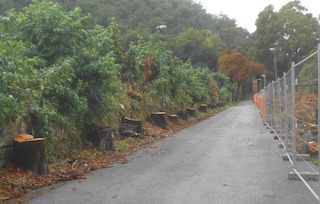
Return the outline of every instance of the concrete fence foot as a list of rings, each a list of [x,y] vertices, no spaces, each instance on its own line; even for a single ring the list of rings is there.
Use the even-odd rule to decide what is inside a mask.
[[[297,154],[296,157],[298,161],[310,161],[310,155],[308,154]],[[286,154],[282,156],[282,159],[286,161],[290,159],[288,157]]]
[[[315,172],[299,172],[302,177],[306,180],[310,180],[308,181],[313,180],[318,181],[319,179],[319,174]],[[300,180],[299,176],[293,171],[292,171],[288,173],[288,180]]]

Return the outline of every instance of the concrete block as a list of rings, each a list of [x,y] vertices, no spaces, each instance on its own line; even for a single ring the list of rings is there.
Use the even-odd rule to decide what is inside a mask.
[[[278,143],[278,148],[284,148],[283,144],[282,143]]]
[[[284,148],[284,147],[282,143],[278,143],[278,148]],[[291,148],[291,144],[288,144],[287,148]]]
[[[308,154],[297,154],[296,157],[298,161],[310,161],[310,155]],[[282,157],[282,159],[287,161],[288,160],[290,159],[288,157],[285,153]]]
[[[299,172],[303,179],[308,180],[308,181],[313,180],[318,181],[319,179],[319,174],[315,172]],[[300,180],[300,177],[293,171],[292,171],[288,173],[288,180]]]

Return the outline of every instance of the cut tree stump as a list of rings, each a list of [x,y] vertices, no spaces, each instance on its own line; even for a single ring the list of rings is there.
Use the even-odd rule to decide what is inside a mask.
[[[141,119],[133,119],[124,117],[121,122],[122,124],[126,123],[124,124],[131,124],[135,126],[135,132],[140,133],[141,135],[142,131],[142,123]]]
[[[317,135],[313,135],[308,132],[308,133],[302,136],[301,135],[301,140],[298,144],[297,142],[297,150],[299,154],[308,154],[311,156],[317,156],[318,154],[318,137]]]
[[[220,108],[224,106],[224,104],[223,103],[219,103],[216,105],[218,109],[219,108]]]
[[[93,129],[89,136],[89,140],[92,142],[95,147],[100,149],[102,150],[113,151],[114,149],[114,128],[110,126],[98,125],[94,125]]]
[[[166,127],[166,112],[154,112],[150,114],[149,113],[149,118],[151,121],[151,122],[160,127],[164,129],[166,129],[167,125]]]
[[[170,115],[168,116],[171,121],[177,124],[178,124],[178,115],[172,114],[174,115]]]
[[[45,138],[35,138],[31,135],[27,134],[18,134],[14,140],[13,143],[13,163],[17,166],[30,171],[38,175],[43,174],[48,174],[47,154],[47,150],[46,143],[47,139]]]
[[[137,132],[136,134],[135,128],[136,130],[136,126],[128,123],[122,123],[121,125],[120,123],[119,130],[121,137],[121,139],[125,139],[127,137],[134,137],[139,134]]]
[[[121,121],[121,123],[119,127],[119,131],[121,135],[121,136],[123,140],[125,137],[134,137],[141,138],[142,130],[142,121],[139,119],[135,119],[127,118],[123,117]]]
[[[185,111],[179,111],[177,114],[180,118],[184,120],[188,120],[188,113]]]
[[[199,111],[203,112],[207,112],[207,105],[205,104],[201,104],[199,107]]]
[[[194,108],[187,108],[187,112],[189,116],[194,117],[196,117],[196,109]]]
[[[209,108],[214,109],[218,107],[214,104],[209,104]]]

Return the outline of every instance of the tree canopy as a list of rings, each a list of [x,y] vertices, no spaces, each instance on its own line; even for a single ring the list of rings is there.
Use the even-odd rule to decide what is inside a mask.
[[[131,41],[137,41],[139,35],[148,38],[156,32],[156,26],[163,24],[167,25],[167,29],[162,37],[168,43],[168,47],[173,50],[175,55],[182,58],[185,61],[189,59],[193,65],[208,66],[212,69],[217,70],[219,52],[226,48],[236,49],[248,56],[248,51],[251,44],[251,36],[247,30],[237,27],[235,20],[223,15],[214,15],[206,13],[206,11],[201,5],[190,0],[169,0],[165,1],[153,0],[110,0],[106,1],[96,0],[51,0],[57,2],[66,10],[71,11],[78,7],[81,9],[83,14],[90,14],[91,18],[86,23],[82,22],[84,27],[92,29],[97,24],[103,26],[107,26],[112,22],[112,18],[116,19],[121,31],[123,48],[127,49]],[[6,0],[7,4],[0,5],[0,14],[5,15],[7,9],[13,7],[19,10],[29,4],[32,0],[26,1]],[[185,36],[186,32],[192,32],[193,34],[202,33],[198,36],[191,35],[188,40]],[[197,49],[192,53],[183,49],[191,46]],[[190,40],[199,41],[203,42],[197,46],[191,44]],[[207,46],[206,41],[211,41]],[[179,35],[180,40],[177,39]]]
[[[224,45],[219,35],[213,33],[209,30],[198,30],[193,28],[189,28],[184,31],[180,33],[175,37],[173,50],[175,50],[175,54],[180,58],[185,61],[190,59],[193,64],[197,66],[210,67],[208,68],[215,69],[217,66],[217,58],[220,51]]]
[[[269,71],[270,78],[275,75],[273,67],[274,65],[273,58],[275,53],[271,52],[270,48],[276,52],[276,58],[278,66],[278,76],[282,76],[282,73],[289,70],[291,62],[298,62],[306,56],[316,50],[317,45],[320,41],[320,27],[317,19],[307,12],[306,8],[302,6],[300,1],[295,0],[286,4],[278,12],[272,11],[275,9],[271,5],[265,8],[259,15],[259,17],[256,22],[257,29],[254,35],[254,41],[253,48],[254,58],[267,66]]]
[[[219,71],[220,71],[230,78],[230,81],[237,84],[237,88],[236,97],[237,98],[239,91],[240,88],[244,81],[247,80],[257,79],[261,75],[265,74],[266,70],[263,64],[258,63],[251,60],[249,60],[241,53],[237,51],[229,49],[225,49],[221,54],[219,60]]]

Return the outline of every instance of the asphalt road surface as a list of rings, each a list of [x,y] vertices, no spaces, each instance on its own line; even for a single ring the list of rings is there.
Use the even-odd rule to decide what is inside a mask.
[[[288,172],[292,170],[289,162],[281,160],[284,150],[277,147],[278,141],[274,140],[272,134],[264,127],[257,108],[249,101],[243,102],[189,128],[183,130],[170,137],[137,151],[128,157],[129,162],[125,164],[115,164],[112,168],[95,171],[89,174],[85,180],[78,180],[64,183],[45,194],[30,200],[29,204],[43,203],[52,204],[78,203],[133,204],[195,204],[208,203],[227,204],[231,203],[258,204],[301,204],[318,203],[314,197],[301,181],[287,180]]]

